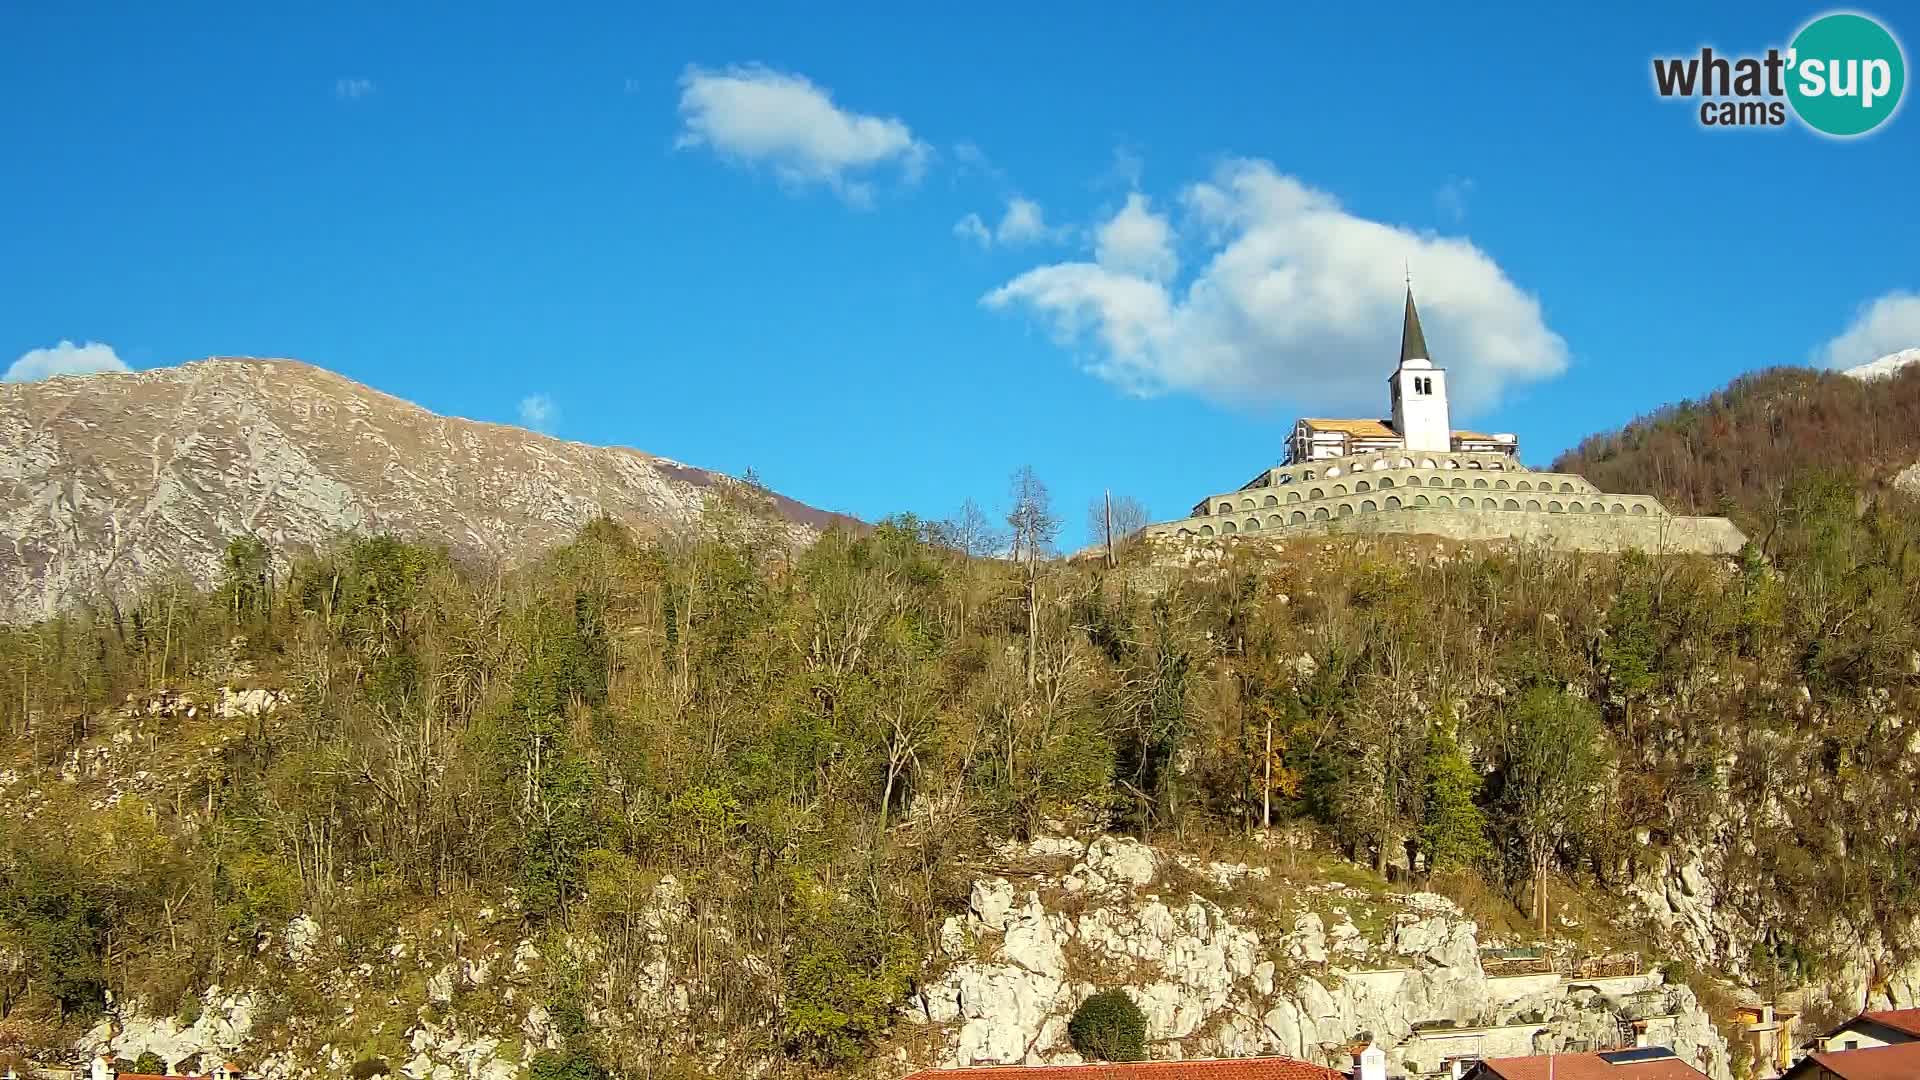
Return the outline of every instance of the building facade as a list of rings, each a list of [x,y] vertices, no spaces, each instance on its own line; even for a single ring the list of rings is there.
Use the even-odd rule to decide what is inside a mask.
[[[1452,429],[1445,369],[1433,365],[1410,288],[1406,300],[1399,362],[1390,379],[1390,419],[1299,419],[1290,432],[1283,464],[1264,470],[1234,490],[1207,496],[1183,519],[1148,526],[1145,537],[1194,542],[1258,536],[1306,536],[1338,531],[1429,534],[1464,540],[1526,539],[1575,550],[1615,551],[1628,549],[1728,555],[1741,549],[1747,538],[1725,518],[1674,515],[1652,496],[1603,492],[1580,475],[1531,472],[1519,461],[1517,440],[1512,434],[1490,434]]]

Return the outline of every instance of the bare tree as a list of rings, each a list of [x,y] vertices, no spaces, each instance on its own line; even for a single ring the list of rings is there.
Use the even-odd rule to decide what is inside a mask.
[[[1131,496],[1113,496],[1110,492],[1090,502],[1087,514],[1088,534],[1106,548],[1109,565],[1113,562],[1114,549],[1143,529],[1150,521],[1149,511],[1141,501]]]
[[[976,502],[969,496],[955,515],[938,524],[938,534],[943,542],[958,552],[972,558],[988,557],[1000,551],[1007,540],[993,527],[991,520]]]
[[[1028,633],[1026,675],[1029,688],[1033,687],[1036,675],[1036,645],[1038,637],[1038,611],[1037,596],[1038,562],[1042,552],[1051,548],[1061,526],[1053,512],[1049,493],[1030,466],[1023,466],[1011,477],[1010,488],[1011,505],[1007,519],[1012,532],[1011,554],[1016,562],[1024,562],[1026,571],[1025,601],[1028,618]]]

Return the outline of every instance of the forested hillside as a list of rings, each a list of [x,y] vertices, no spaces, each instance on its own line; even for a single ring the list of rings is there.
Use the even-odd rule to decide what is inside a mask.
[[[1861,503],[1854,472],[1788,469],[1788,446],[1830,465],[1895,459],[1915,433],[1831,378],[1774,372],[1585,447],[1574,464],[1604,485],[1773,508],[1766,549],[1739,561],[1557,555],[1406,540],[1239,547],[1193,566],[1132,549],[1117,568],[968,558],[980,531],[896,519],[863,536],[834,530],[798,556],[758,535],[751,512],[722,506],[687,535],[642,541],[604,521],[534,565],[506,573],[463,566],[430,545],[353,538],[277,577],[259,543],[236,542],[215,591],[156,585],[139,602],[0,633],[0,1049],[57,1059],[107,1002],[139,999],[156,1015],[195,1013],[214,987],[256,986],[268,1000],[255,1029],[272,1046],[319,1044],[372,1063],[407,1053],[396,1032],[445,1003],[425,981],[383,982],[351,1030],[313,1030],[328,990],[276,966],[290,921],[318,917],[326,963],[377,981],[394,926],[457,929],[496,909],[541,946],[540,1003],[567,1040],[534,1062],[541,1077],[666,1069],[734,1076],[744,1062],[797,1071],[847,1068],[881,1045],[908,993],[945,961],[938,935],[984,851],[1055,819],[1187,845],[1234,842],[1264,824],[1305,826],[1364,868],[1410,867],[1419,883],[1537,922],[1557,889],[1615,898],[1680,849],[1724,850],[1722,904],[1746,936],[1690,956],[1697,968],[1768,986],[1819,981],[1861,961],[1897,967],[1914,957],[1911,920],[1920,892],[1920,793],[1907,727],[1920,717],[1920,508],[1897,497]],[[1026,544],[1051,535],[1044,490],[1027,478],[1007,516]],[[285,707],[247,714],[205,708],[223,686],[285,690]],[[663,929],[639,914],[668,875],[696,917]],[[666,979],[694,1019],[663,1026],[644,994]],[[154,709],[160,689],[189,693],[202,707]],[[494,991],[479,981],[454,1008],[482,1012]],[[1648,960],[1672,959],[1673,945],[1646,935]]]
[[[1809,469],[1827,472],[1870,491],[1880,487],[1895,473],[1920,461],[1920,365],[1910,365],[1887,377],[1867,382],[1841,373],[1801,367],[1773,368],[1743,376],[1710,396],[1665,407],[1614,432],[1592,436],[1553,463],[1555,469],[1583,474],[1606,491],[1656,493],[1678,514],[1730,514],[1750,535],[1763,536],[1771,530],[1791,478]]]

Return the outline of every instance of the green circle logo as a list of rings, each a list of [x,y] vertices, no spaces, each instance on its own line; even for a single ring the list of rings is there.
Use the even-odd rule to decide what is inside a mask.
[[[1904,89],[1905,64],[1901,48],[1890,32],[1874,20],[1854,13],[1836,13],[1819,17],[1804,27],[1792,41],[1788,56],[1789,69],[1788,97],[1796,114],[1813,129],[1828,135],[1843,137],[1858,136],[1874,129],[1895,113]]]

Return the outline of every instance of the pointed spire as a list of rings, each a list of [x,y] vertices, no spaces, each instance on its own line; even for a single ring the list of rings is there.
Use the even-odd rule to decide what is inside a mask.
[[[1424,337],[1411,288],[1409,283],[1406,296],[1400,364],[1404,366],[1412,359],[1431,360]]]

